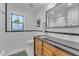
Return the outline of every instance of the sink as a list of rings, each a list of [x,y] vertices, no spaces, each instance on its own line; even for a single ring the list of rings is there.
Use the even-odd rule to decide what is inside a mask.
[[[40,35],[39,37],[43,40],[48,40],[48,37],[44,35]]]

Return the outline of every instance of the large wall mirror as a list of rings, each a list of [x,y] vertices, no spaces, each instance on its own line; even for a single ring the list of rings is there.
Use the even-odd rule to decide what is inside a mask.
[[[61,3],[57,5],[50,9],[46,12],[46,16],[47,24],[47,28],[52,28],[53,27],[57,28],[68,27],[72,27],[79,26],[79,18],[78,20],[79,14],[79,4],[77,3]]]

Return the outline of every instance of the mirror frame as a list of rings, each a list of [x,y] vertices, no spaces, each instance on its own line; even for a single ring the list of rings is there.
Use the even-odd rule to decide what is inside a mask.
[[[78,25],[73,25],[75,26],[71,25],[73,26],[66,26],[54,27],[48,27],[47,25],[48,21],[47,17],[47,13],[51,10],[62,4],[63,3],[58,3],[54,6],[56,7],[53,7],[47,10],[45,14],[46,14],[46,28],[49,28],[47,29],[52,28],[68,28],[75,27],[79,27],[79,23],[78,21]],[[78,4],[79,6],[79,3]],[[79,18],[79,17],[78,16],[78,18]]]

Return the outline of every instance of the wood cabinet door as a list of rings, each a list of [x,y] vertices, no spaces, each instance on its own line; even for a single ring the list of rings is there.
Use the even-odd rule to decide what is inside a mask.
[[[36,55],[41,56],[42,56],[42,41],[39,39],[35,39],[35,51]]]
[[[52,48],[53,47],[49,44],[45,42],[43,42],[43,55],[46,56],[53,56],[54,54]]]
[[[71,54],[61,49],[54,47],[52,47],[54,52],[54,55],[57,56],[71,56]]]
[[[71,56],[71,54],[63,50],[58,48],[53,45],[50,44],[46,42],[44,42],[43,45],[43,54],[50,56],[50,55],[55,56]]]
[[[35,38],[35,49],[34,47],[35,51],[35,54],[38,55],[39,49],[38,47],[40,46],[38,44],[39,40]]]
[[[42,42],[39,38],[39,44],[38,42],[39,47],[38,45],[39,52],[38,52],[41,57],[42,55]]]

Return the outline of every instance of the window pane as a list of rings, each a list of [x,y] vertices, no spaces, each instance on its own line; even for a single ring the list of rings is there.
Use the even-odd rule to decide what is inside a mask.
[[[12,30],[18,30],[17,24],[16,23],[12,23]]]
[[[13,31],[18,30],[23,30],[23,24],[20,24],[12,23],[12,29]]]
[[[17,21],[17,16],[16,15],[12,15],[12,21],[13,23],[16,19]]]
[[[16,31],[19,30],[17,31],[21,30],[19,31],[23,30],[23,23],[24,17],[22,16],[12,14],[12,30],[14,31]]]
[[[23,22],[24,17],[22,16],[18,16],[18,20],[19,19],[22,24]]]
[[[23,30],[23,24],[18,24],[18,30]]]

